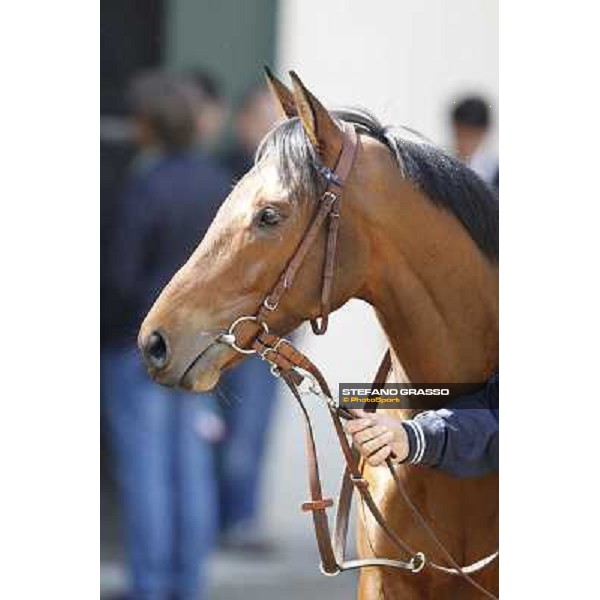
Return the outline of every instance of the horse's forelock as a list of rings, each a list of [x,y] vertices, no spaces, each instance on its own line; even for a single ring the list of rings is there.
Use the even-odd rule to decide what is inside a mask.
[[[301,124],[298,118],[293,118],[280,123],[268,133],[261,143],[257,151],[255,159],[256,163],[268,159],[275,161],[276,167],[282,187],[289,193],[291,199],[310,198],[317,198],[323,187],[323,181],[315,167],[316,157],[313,147],[307,139]]]

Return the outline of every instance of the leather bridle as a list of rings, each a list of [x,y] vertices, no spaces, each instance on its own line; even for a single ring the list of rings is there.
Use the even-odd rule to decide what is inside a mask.
[[[242,354],[257,354],[271,365],[271,372],[285,381],[299,405],[305,425],[310,500],[302,504],[302,510],[312,513],[317,544],[320,555],[322,572],[327,575],[335,575],[343,571],[368,567],[385,567],[398,568],[417,573],[428,566],[434,570],[461,577],[488,597],[497,598],[470,576],[493,562],[499,555],[498,551],[470,565],[461,567],[444,546],[412,501],[390,457],[386,462],[395,484],[418,524],[423,528],[450,566],[442,566],[427,560],[423,552],[416,552],[389,527],[370,493],[358,450],[348,442],[341,420],[355,418],[350,412],[336,402],[326,381],[319,369],[288,340],[270,332],[266,321],[269,315],[277,309],[283,295],[293,284],[295,277],[323,224],[327,221],[327,236],[321,296],[321,321],[312,318],[311,325],[315,334],[322,335],[327,329],[340,216],[340,201],[343,187],[351,171],[358,148],[358,137],[353,126],[343,124],[343,145],[335,168],[318,167],[327,182],[327,187],[320,199],[318,207],[308,228],[283,272],[271,291],[264,299],[256,315],[242,316],[234,321],[227,332],[219,336],[218,341],[226,344]],[[332,421],[346,465],[339,495],[333,537],[331,534],[326,510],[334,504],[333,499],[323,497],[315,439],[311,419],[302,398],[302,386],[308,381],[308,391],[314,393],[326,401]],[[408,555],[407,560],[380,558],[346,560],[345,555],[348,524],[354,489],[358,492],[364,504],[388,538],[403,554]],[[391,355],[388,349],[382,359],[375,378],[375,387],[385,382],[391,371]],[[241,341],[238,329],[244,323],[252,324],[253,333]],[[371,402],[367,410],[376,411],[376,404]]]

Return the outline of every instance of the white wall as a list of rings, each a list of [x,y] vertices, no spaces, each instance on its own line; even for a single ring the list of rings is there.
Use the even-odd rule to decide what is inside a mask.
[[[493,108],[498,106],[498,0],[331,0],[281,0],[277,43],[278,71],[283,74],[290,69],[296,70],[307,86],[329,104],[361,105],[372,110],[385,122],[412,126],[439,143],[447,142],[446,116],[449,105],[456,96],[469,91],[477,91],[489,98]]]

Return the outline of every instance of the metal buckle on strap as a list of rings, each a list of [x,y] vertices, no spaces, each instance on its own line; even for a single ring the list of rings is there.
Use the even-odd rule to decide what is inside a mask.
[[[235,334],[235,328],[241,323],[247,321],[251,321],[255,322],[263,328],[264,332],[268,334],[269,330],[267,324],[263,321],[259,321],[256,316],[242,316],[235,320],[231,325],[227,333],[219,336],[218,340],[228,345],[239,353],[247,355],[256,354],[257,350],[250,348],[242,348],[238,346]]]
[[[338,187],[342,187],[342,182],[339,176],[330,168],[323,165],[316,161],[313,162],[315,167],[328,183],[332,183],[338,186]]]
[[[271,352],[277,354],[279,346],[283,344],[287,344],[293,347],[290,341],[284,338],[279,338],[273,347],[266,347],[259,355],[261,359],[267,362],[271,363],[270,370],[271,374],[278,379],[281,375],[281,370],[275,362],[268,358],[268,353]]]
[[[321,199],[321,202],[326,202],[331,206],[338,199],[338,195],[335,193],[330,191],[326,191],[323,195]]]
[[[339,410],[339,404],[335,399],[328,396],[322,389],[318,381],[314,375],[308,371],[299,367],[295,367],[295,369],[304,379],[308,381],[308,386],[306,390],[299,389],[300,395],[305,395],[311,393],[325,400],[330,407],[335,410]]]
[[[268,358],[268,353],[271,352],[277,354],[280,345],[284,344],[288,344],[289,346],[293,348],[293,346],[290,341],[284,338],[279,338],[273,347],[268,346],[265,349],[259,353],[260,358],[265,361],[273,363],[274,361]]]
[[[409,562],[410,568],[412,573],[418,573],[423,570],[426,564],[426,558],[423,552],[416,552],[411,558]]]
[[[342,571],[339,566],[336,567],[336,571],[332,572],[327,572],[324,568],[322,563],[319,564],[319,569],[323,575],[330,577],[334,577],[341,573]]]
[[[315,376],[311,373],[300,367],[295,367],[295,369],[304,379],[308,381],[308,385],[306,389],[299,389],[301,395],[305,395],[311,393],[320,397],[326,399],[328,398],[321,388]]]
[[[265,347],[265,349],[259,353],[259,357],[263,360],[269,362],[273,362],[266,355],[270,352],[275,352],[274,348],[270,347]]]
[[[285,344],[289,345],[293,350],[293,347],[292,343],[288,340],[282,337],[281,337],[272,348],[275,352],[277,352],[280,345]]]
[[[270,297],[266,296],[263,301],[263,305],[267,310],[272,311],[276,310],[279,304],[279,302],[271,303],[270,301]]]
[[[350,474],[350,478],[354,486],[360,487],[364,489],[368,488],[369,484],[367,480],[361,475],[362,476],[356,476],[352,474]]]

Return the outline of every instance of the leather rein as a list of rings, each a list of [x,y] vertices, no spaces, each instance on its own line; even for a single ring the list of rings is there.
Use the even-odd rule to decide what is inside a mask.
[[[355,418],[350,412],[336,402],[324,377],[318,368],[288,340],[270,332],[266,320],[270,313],[276,310],[284,293],[292,286],[294,279],[323,224],[327,221],[327,237],[321,297],[321,318],[310,320],[314,334],[321,335],[326,332],[331,304],[331,293],[340,217],[340,201],[343,187],[352,169],[358,146],[358,136],[353,126],[344,124],[342,149],[334,170],[324,167],[318,168],[327,181],[327,187],[320,199],[318,207],[308,228],[283,272],[255,315],[242,316],[233,322],[227,333],[219,335],[218,340],[243,354],[256,354],[271,365],[271,372],[285,381],[299,406],[304,420],[310,499],[302,504],[301,509],[312,514],[316,539],[321,561],[320,569],[325,575],[334,576],[343,571],[368,567],[392,567],[418,573],[428,566],[437,571],[461,577],[489,598],[497,598],[470,576],[498,559],[498,551],[468,566],[461,567],[445,547],[412,501],[390,458],[385,463],[403,499],[408,506],[416,522],[423,528],[450,566],[443,566],[427,560],[424,552],[416,552],[389,527],[370,493],[358,450],[348,442],[341,420]],[[313,393],[325,400],[346,465],[339,494],[333,536],[330,530],[327,509],[333,506],[333,499],[323,496],[315,438],[311,418],[301,396],[307,393]],[[347,533],[353,495],[356,490],[372,516],[392,543],[407,559],[374,558],[347,560],[345,556]],[[375,385],[383,385],[391,371],[391,353],[387,350],[379,366],[375,379]],[[253,324],[254,334],[241,342],[237,330],[244,323]],[[365,410],[375,412],[376,404],[372,403]]]

